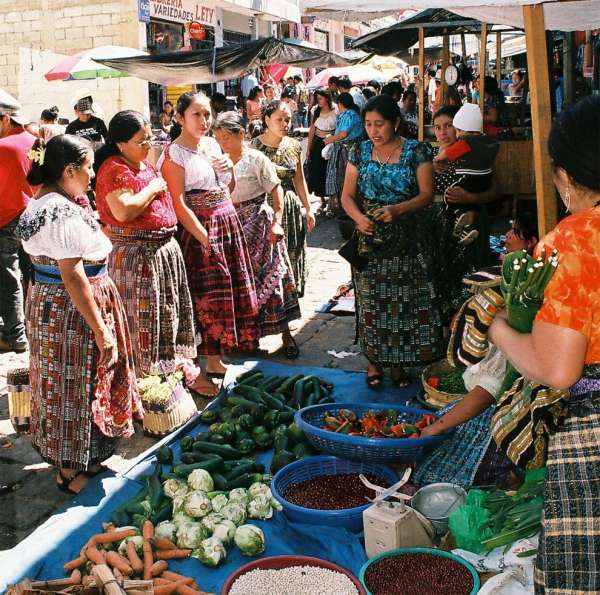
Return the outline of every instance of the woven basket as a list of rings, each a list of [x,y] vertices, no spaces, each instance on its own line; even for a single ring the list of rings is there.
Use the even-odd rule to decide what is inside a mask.
[[[439,376],[454,370],[454,369],[446,359],[429,365],[422,371],[422,382],[425,395],[425,400],[432,405],[439,407],[445,406],[452,402],[463,398],[465,393],[449,393],[438,390],[427,383],[427,379],[433,376]]]
[[[7,372],[7,385],[9,414],[11,422],[17,433],[26,432],[29,430],[31,411],[31,393],[29,379],[29,368],[17,368]]]
[[[174,389],[172,395],[166,403],[158,406],[154,404],[145,403],[142,399],[145,411],[143,422],[143,427],[145,432],[155,435],[165,435],[180,427],[196,414],[198,410],[194,401],[190,394],[180,382]]]

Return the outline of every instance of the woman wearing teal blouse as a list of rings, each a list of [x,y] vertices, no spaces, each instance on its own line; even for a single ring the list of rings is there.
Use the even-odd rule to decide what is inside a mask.
[[[358,235],[359,253],[368,262],[362,270],[354,270],[359,338],[362,350],[368,359],[367,381],[370,387],[377,388],[382,384],[383,368],[390,368],[393,381],[401,388],[411,383],[407,368],[420,367],[441,357],[443,353],[441,316],[438,296],[433,283],[432,248],[424,209],[433,201],[433,178],[432,151],[429,145],[401,137],[402,121],[398,105],[390,95],[380,95],[370,99],[363,111],[363,120],[368,139],[357,145],[350,154],[342,196],[342,204],[347,214],[355,221]]]
[[[337,100],[337,105],[339,114],[337,118],[335,132],[324,140],[325,145],[332,145],[327,165],[326,176],[326,195],[330,197],[329,208],[335,210],[335,203],[339,208],[339,199],[343,186],[349,151],[355,144],[364,138],[364,128],[359,109],[350,93],[341,93]]]

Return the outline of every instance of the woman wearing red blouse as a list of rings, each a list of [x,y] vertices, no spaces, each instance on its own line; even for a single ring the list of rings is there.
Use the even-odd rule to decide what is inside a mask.
[[[152,136],[149,122],[138,112],[128,110],[117,113],[109,124],[109,143],[97,155],[96,199],[100,218],[114,246],[109,258],[109,271],[125,304],[132,340],[137,375],[142,377],[154,372],[158,363],[167,372],[172,365],[183,365],[189,387],[206,396],[215,396],[217,387],[193,366],[197,354],[193,318],[193,310],[182,253],[175,237],[177,219],[166,183],[147,160]]]

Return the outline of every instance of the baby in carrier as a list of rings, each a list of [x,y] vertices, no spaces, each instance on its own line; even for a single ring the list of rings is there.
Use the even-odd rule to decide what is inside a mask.
[[[496,140],[482,133],[483,121],[479,107],[474,104],[465,104],[459,110],[453,120],[453,124],[457,132],[458,140],[450,146],[442,148],[434,160],[440,162],[450,162],[454,164],[458,178],[448,189],[455,186],[459,186],[470,192],[479,193],[487,191],[492,186],[493,166],[499,146]],[[475,211],[471,205],[449,204],[445,194],[444,198],[447,208],[451,210],[455,220],[453,235],[460,245],[467,245],[473,242],[479,235],[477,230],[472,228],[475,221]]]

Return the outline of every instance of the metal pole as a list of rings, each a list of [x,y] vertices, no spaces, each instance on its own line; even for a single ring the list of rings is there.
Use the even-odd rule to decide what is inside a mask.
[[[418,98],[419,102],[418,109],[418,140],[423,143],[424,137],[425,115],[425,103],[426,99],[425,88],[425,62],[424,39],[424,27],[419,27],[419,69],[420,83],[418,89]]]

